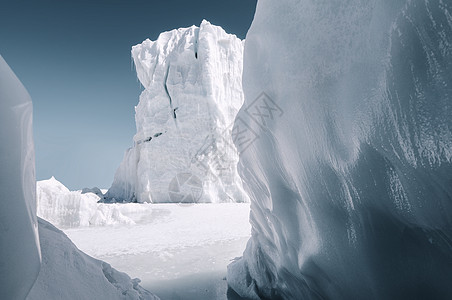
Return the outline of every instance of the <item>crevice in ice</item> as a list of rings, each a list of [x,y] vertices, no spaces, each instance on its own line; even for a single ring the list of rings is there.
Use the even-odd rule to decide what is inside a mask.
[[[169,91],[167,85],[168,76],[170,69],[170,65],[168,65],[168,67],[164,77],[164,88],[167,95],[169,99],[169,103],[171,108],[172,108],[172,99],[169,93]]]
[[[198,59],[198,48],[199,32],[199,28],[196,28],[195,31],[195,38],[194,47],[195,59]]]
[[[173,118],[175,122],[176,127],[179,127],[177,126],[175,110],[172,105],[172,99],[167,86],[168,75],[170,70],[170,64],[168,64],[168,66],[164,79],[164,88],[167,95],[169,99],[169,103],[172,113]]]
[[[154,138],[161,136],[163,133],[161,132],[157,132],[159,133],[156,133],[152,136],[154,137],[149,137],[143,140],[141,140],[137,141],[137,144],[146,143],[144,142],[149,142]]]

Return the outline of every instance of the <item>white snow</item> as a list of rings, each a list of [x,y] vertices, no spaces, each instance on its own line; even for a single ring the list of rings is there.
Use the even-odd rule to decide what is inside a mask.
[[[70,191],[53,177],[49,180],[37,181],[38,199],[38,214],[62,228],[71,240],[85,253],[110,264],[117,269],[142,280],[141,285],[164,299],[180,298],[185,299],[226,299],[227,285],[225,278],[227,266],[235,257],[241,256],[250,235],[249,212],[249,203],[160,204],[140,203],[96,203],[101,198],[91,193],[83,194],[79,191]],[[103,218],[101,223],[96,217],[101,213],[111,218]],[[54,251],[63,251],[67,246],[62,246]],[[76,267],[71,272],[85,272]],[[52,250],[43,249],[44,259],[47,253]],[[51,279],[43,279],[42,284],[46,284]],[[57,267],[52,265],[51,270]]]
[[[237,172],[238,152],[233,142],[232,127],[235,117],[243,102],[242,79],[243,41],[204,20],[199,27],[182,28],[162,33],[156,41],[147,40],[132,48],[132,55],[136,68],[138,78],[145,89],[140,96],[140,101],[136,109],[136,122],[137,132],[134,138],[134,146],[126,151],[124,159],[116,173],[114,181],[106,196],[108,201],[119,202],[249,202],[248,196],[243,192],[241,180]]]
[[[26,90],[2,57],[0,56],[0,188],[1,195],[0,224],[0,299],[24,299],[35,281],[39,270],[41,257],[38,236],[38,226],[36,216],[36,206],[34,148],[32,133],[32,102]]]
[[[65,234],[49,223],[39,218],[39,227],[40,241],[42,252],[42,267],[36,282],[27,298],[29,300],[56,299],[106,299],[111,300],[115,299],[154,300],[160,299],[141,287],[138,279],[132,279],[126,274],[113,269],[109,264],[93,258],[78,250]]]
[[[129,203],[120,205],[125,216],[134,220],[135,225],[119,225],[111,227],[87,227],[69,228],[64,231],[76,245],[86,253],[104,261],[134,277],[139,277],[142,281],[141,285],[164,299],[226,299],[227,285],[225,279],[227,266],[236,256],[241,256],[250,235],[249,212],[249,204],[243,203],[199,204],[139,204]],[[153,209],[138,213],[136,207],[143,206]]]
[[[249,204],[242,204],[228,203],[215,205],[211,204],[180,205],[174,204],[115,204],[122,207],[122,211],[126,217],[134,220],[135,226],[104,226],[81,228],[68,228],[64,231],[81,249],[98,258],[103,258],[111,256],[118,256],[126,253],[133,254],[142,254],[150,251],[162,254],[169,249],[198,246],[202,244],[209,244],[224,240],[237,239],[248,236],[250,232],[249,226],[241,226],[248,224]],[[141,206],[149,207],[151,209],[138,212]]]
[[[249,212],[249,203],[161,204],[139,203],[97,203],[101,199],[91,192],[84,194],[80,191],[70,191],[53,177],[49,180],[37,181],[38,215],[45,218],[64,230],[70,239],[84,252],[96,258],[109,263],[116,268],[142,280],[141,286],[166,299],[181,297],[181,299],[226,299],[227,285],[225,278],[227,266],[235,257],[241,256],[250,235]],[[51,276],[57,266],[51,265],[47,276]],[[57,270],[63,272],[86,272],[77,268],[76,270]],[[49,279],[42,278],[40,285],[48,284]],[[41,285],[38,296],[45,292]],[[44,258],[50,250],[43,249]],[[62,245],[56,252],[65,251]],[[53,261],[48,264],[59,264]],[[52,289],[59,290],[55,285]],[[76,269],[79,263],[74,263]],[[92,284],[102,284],[96,281]]]
[[[229,266],[228,283],[238,294],[253,299],[376,299],[452,298],[452,256],[452,116],[452,7],[449,1],[438,0],[420,1],[403,0],[399,1],[287,1],[263,0],[258,2],[255,18],[246,38],[243,81],[245,103],[238,115],[236,126],[246,124],[259,137],[245,150],[240,153],[239,171],[251,199],[252,236],[242,259]]]

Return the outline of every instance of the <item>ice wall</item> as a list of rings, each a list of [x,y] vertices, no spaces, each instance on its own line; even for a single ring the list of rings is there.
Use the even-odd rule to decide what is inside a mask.
[[[283,1],[259,0],[255,18],[246,38],[243,81],[245,102],[238,116],[259,138],[240,154],[239,171],[251,198],[252,236],[242,259],[229,266],[228,284],[240,295],[256,299],[450,299],[452,295],[452,156],[452,7],[450,0],[407,0]],[[256,103],[262,103],[260,114],[255,108]]]
[[[227,34],[221,27],[215,26],[204,20],[199,27],[194,26],[162,33],[156,41],[147,40],[132,48],[132,54],[138,77],[144,88],[136,112],[137,133],[134,137],[134,146],[126,151],[123,161],[117,171],[112,186],[106,195],[107,201],[172,202],[243,202],[248,200],[242,189],[241,180],[237,172],[238,154],[233,142],[231,130],[235,117],[243,102],[242,79],[243,42],[234,35]]]
[[[3,58],[0,55],[0,190],[0,202],[1,206],[0,213],[0,299],[24,299],[35,281],[40,267],[40,250],[38,238],[36,214],[35,182],[34,147],[32,135],[32,104],[30,96]]]

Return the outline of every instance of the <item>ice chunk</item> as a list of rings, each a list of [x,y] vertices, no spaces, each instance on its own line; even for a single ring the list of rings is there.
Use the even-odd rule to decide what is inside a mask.
[[[155,300],[160,299],[139,285],[140,279],[132,279],[126,274],[113,269],[110,265],[104,262],[93,258],[80,251],[69,239],[66,235],[51,224],[39,218],[39,232],[43,259],[41,271],[36,282],[27,298],[28,300],[55,299],[113,299]]]
[[[96,195],[100,198],[103,199],[104,195],[104,194],[101,189],[98,188],[98,187],[95,187],[91,188],[86,188],[82,189],[82,192],[80,193],[84,194],[88,193],[92,193]]]
[[[116,204],[110,204],[98,203],[101,198],[91,191],[97,191],[102,193],[99,189],[95,190],[91,188],[89,193],[84,193],[81,191],[70,191],[61,183],[53,177],[48,180],[37,181],[37,194],[38,206],[37,215],[42,218],[50,222],[60,228],[68,228],[84,226],[95,226],[125,224],[128,225],[136,224],[133,220],[122,214],[120,206]]]
[[[420,1],[360,1],[264,1],[258,2],[255,18],[246,39],[243,82],[246,103],[237,116],[260,136],[246,151],[240,153],[239,171],[251,198],[252,237],[242,259],[231,265],[228,277],[230,286],[238,293],[249,298],[282,299],[448,299],[452,297],[452,149],[452,7],[449,1],[438,0]]]
[[[204,20],[199,27],[183,28],[162,33],[156,41],[147,40],[131,49],[138,77],[145,89],[140,96],[140,101],[136,109],[136,120],[137,132],[134,138],[134,146],[126,151],[123,161],[117,171],[112,186],[106,194],[107,201],[120,202],[247,202],[249,197],[243,192],[241,180],[237,172],[238,154],[233,142],[232,125],[238,111],[243,103],[242,79],[243,42],[234,35],[228,34],[220,27],[215,26]]]
[[[0,57],[0,186],[1,198],[0,203],[2,207],[0,211],[0,299],[24,299],[35,281],[40,267],[40,252],[36,214],[36,206],[34,148],[32,133],[32,104],[31,99],[26,90],[2,57]]]

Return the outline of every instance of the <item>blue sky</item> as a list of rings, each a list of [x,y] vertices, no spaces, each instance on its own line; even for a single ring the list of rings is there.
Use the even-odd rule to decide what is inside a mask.
[[[22,81],[32,97],[34,105],[34,131],[36,158],[37,180],[46,179],[53,175],[71,189],[96,186],[107,188],[111,185],[115,171],[122,159],[125,149],[131,146],[135,130],[134,109],[142,89],[139,84],[131,64],[130,53],[131,46],[139,43],[148,38],[155,40],[159,33],[176,28],[197,25],[204,19],[221,26],[228,32],[244,38],[254,16],[256,0],[200,1],[88,0],[2,0],[0,7],[0,53]]]

